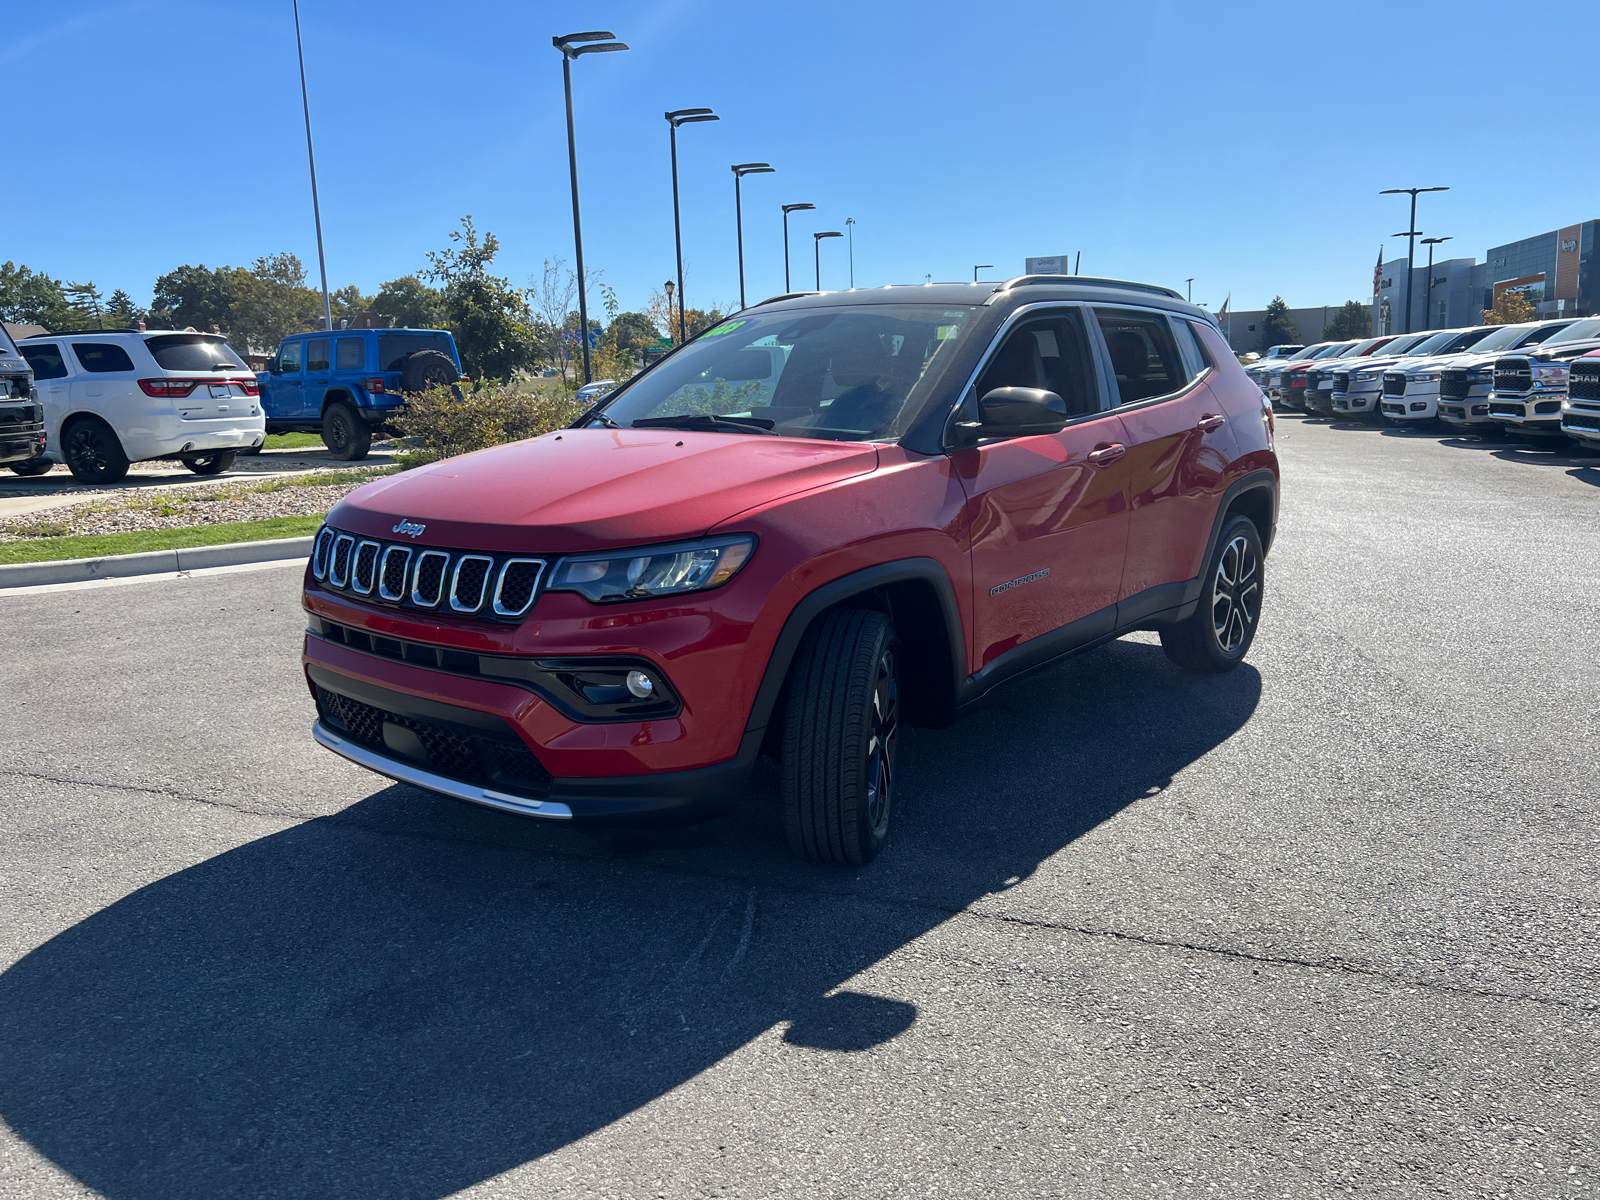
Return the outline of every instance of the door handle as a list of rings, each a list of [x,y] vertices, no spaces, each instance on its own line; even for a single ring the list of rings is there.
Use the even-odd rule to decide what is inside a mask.
[[[1087,459],[1090,464],[1099,466],[1108,465],[1120,459],[1126,452],[1126,446],[1120,443],[1102,443],[1088,453]]]
[[[1210,432],[1220,428],[1226,421],[1226,415],[1206,414],[1201,417],[1196,426],[1199,430]]]

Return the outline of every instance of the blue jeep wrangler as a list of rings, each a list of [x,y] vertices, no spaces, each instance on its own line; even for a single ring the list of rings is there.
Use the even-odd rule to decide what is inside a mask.
[[[382,424],[403,403],[405,394],[421,392],[435,386],[452,386],[461,380],[460,358],[449,331],[408,329],[350,329],[297,334],[283,339],[277,352],[258,379],[268,434],[296,431],[318,432],[335,459],[361,460],[368,452],[374,427]]]

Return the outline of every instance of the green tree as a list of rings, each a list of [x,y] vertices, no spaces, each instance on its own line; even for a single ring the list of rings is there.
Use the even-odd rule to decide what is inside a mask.
[[[187,326],[206,331],[214,324],[221,326],[230,325],[231,275],[237,268],[221,268],[214,270],[201,264],[180,266],[158,277],[153,288],[152,315],[159,324],[181,329]]]
[[[25,266],[8,260],[0,265],[0,319],[10,322],[36,324],[55,329],[71,328],[74,323],[74,310],[68,300],[62,283],[42,272],[36,272]]]
[[[613,317],[603,340],[610,347],[639,354],[663,335],[646,314],[637,312],[620,312]]]
[[[528,299],[505,278],[488,273],[500,246],[497,236],[486,230],[480,239],[469,213],[461,222],[462,229],[450,233],[451,246],[427,254],[430,265],[423,275],[441,286],[444,318],[453,333],[467,373],[475,378],[506,379],[533,364],[539,349]]]
[[[145,310],[138,306],[127,292],[119,288],[114,290],[106,305],[106,313],[118,327],[133,327],[146,317]]]
[[[1338,310],[1333,319],[1324,325],[1321,334],[1321,341],[1339,341],[1353,339],[1362,339],[1370,337],[1373,324],[1370,307],[1355,300],[1349,300]]]
[[[96,328],[104,328],[104,309],[100,292],[91,281],[80,283],[66,283],[64,290],[69,302],[73,307],[86,315],[85,325],[92,321]]]
[[[1281,296],[1275,296],[1266,309],[1262,324],[1259,349],[1263,351],[1273,345],[1293,343],[1300,340],[1298,329],[1290,314],[1289,308]]]
[[[406,275],[383,284],[369,306],[379,323],[405,328],[437,329],[443,322],[443,294],[437,289],[430,287],[415,275]]]

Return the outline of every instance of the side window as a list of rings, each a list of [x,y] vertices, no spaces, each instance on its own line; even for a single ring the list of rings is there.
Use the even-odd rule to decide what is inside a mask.
[[[93,373],[132,372],[135,368],[129,356],[120,345],[102,343],[72,343],[73,352],[84,370]]]
[[[1099,411],[1098,395],[1089,369],[1090,355],[1078,313],[1066,310],[1026,319],[1013,329],[985,367],[976,387],[978,398],[999,387],[1034,387],[1057,393],[1065,402],[1069,415],[1076,416]]]
[[[1178,344],[1189,378],[1194,378],[1215,365],[1206,349],[1202,338],[1195,324],[1187,320],[1174,318],[1172,324],[1176,332]]]
[[[341,370],[360,370],[366,368],[366,347],[364,338],[354,337],[339,338],[336,343],[336,369]]]
[[[325,339],[315,339],[307,342],[306,361],[306,371],[311,372],[325,372],[329,370],[329,341]]]
[[[1183,387],[1187,381],[1169,323],[1165,315],[1125,310],[1095,309],[1110,356],[1122,405],[1172,393]]]
[[[302,368],[304,343],[297,341],[290,341],[282,344],[279,354],[279,368],[281,374],[299,374]]]
[[[63,378],[69,373],[61,350],[57,345],[45,343],[31,345],[25,344],[20,347],[20,351],[34,372],[36,381]]]

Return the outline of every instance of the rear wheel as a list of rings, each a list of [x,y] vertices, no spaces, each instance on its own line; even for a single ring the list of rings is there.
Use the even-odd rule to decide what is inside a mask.
[[[328,407],[324,415],[321,437],[334,458],[344,461],[352,461],[364,458],[368,452],[371,440],[371,428],[360,416],[354,406],[344,401],[338,401]]]
[[[1194,614],[1183,622],[1159,630],[1162,646],[1168,657],[1182,669],[1206,673],[1221,673],[1240,664],[1253,642],[1260,615],[1263,581],[1263,555],[1259,534],[1252,520],[1236,515],[1225,524],[1205,576],[1204,591]]]
[[[85,483],[116,483],[127,475],[130,463],[114,432],[102,422],[93,418],[81,418],[66,429],[62,439],[63,456],[74,478]]]
[[[55,465],[48,460],[36,459],[25,462],[10,464],[10,470],[19,476],[26,477],[33,477],[47,473]]]
[[[881,613],[858,610],[839,610],[826,614],[808,631],[797,654],[788,689],[782,748],[782,809],[785,832],[794,853],[818,862],[859,866],[873,860],[888,838],[899,731],[898,643],[892,622]]]
[[[235,449],[190,456],[182,460],[187,468],[197,475],[215,475],[226,471],[232,467],[238,453]]]

